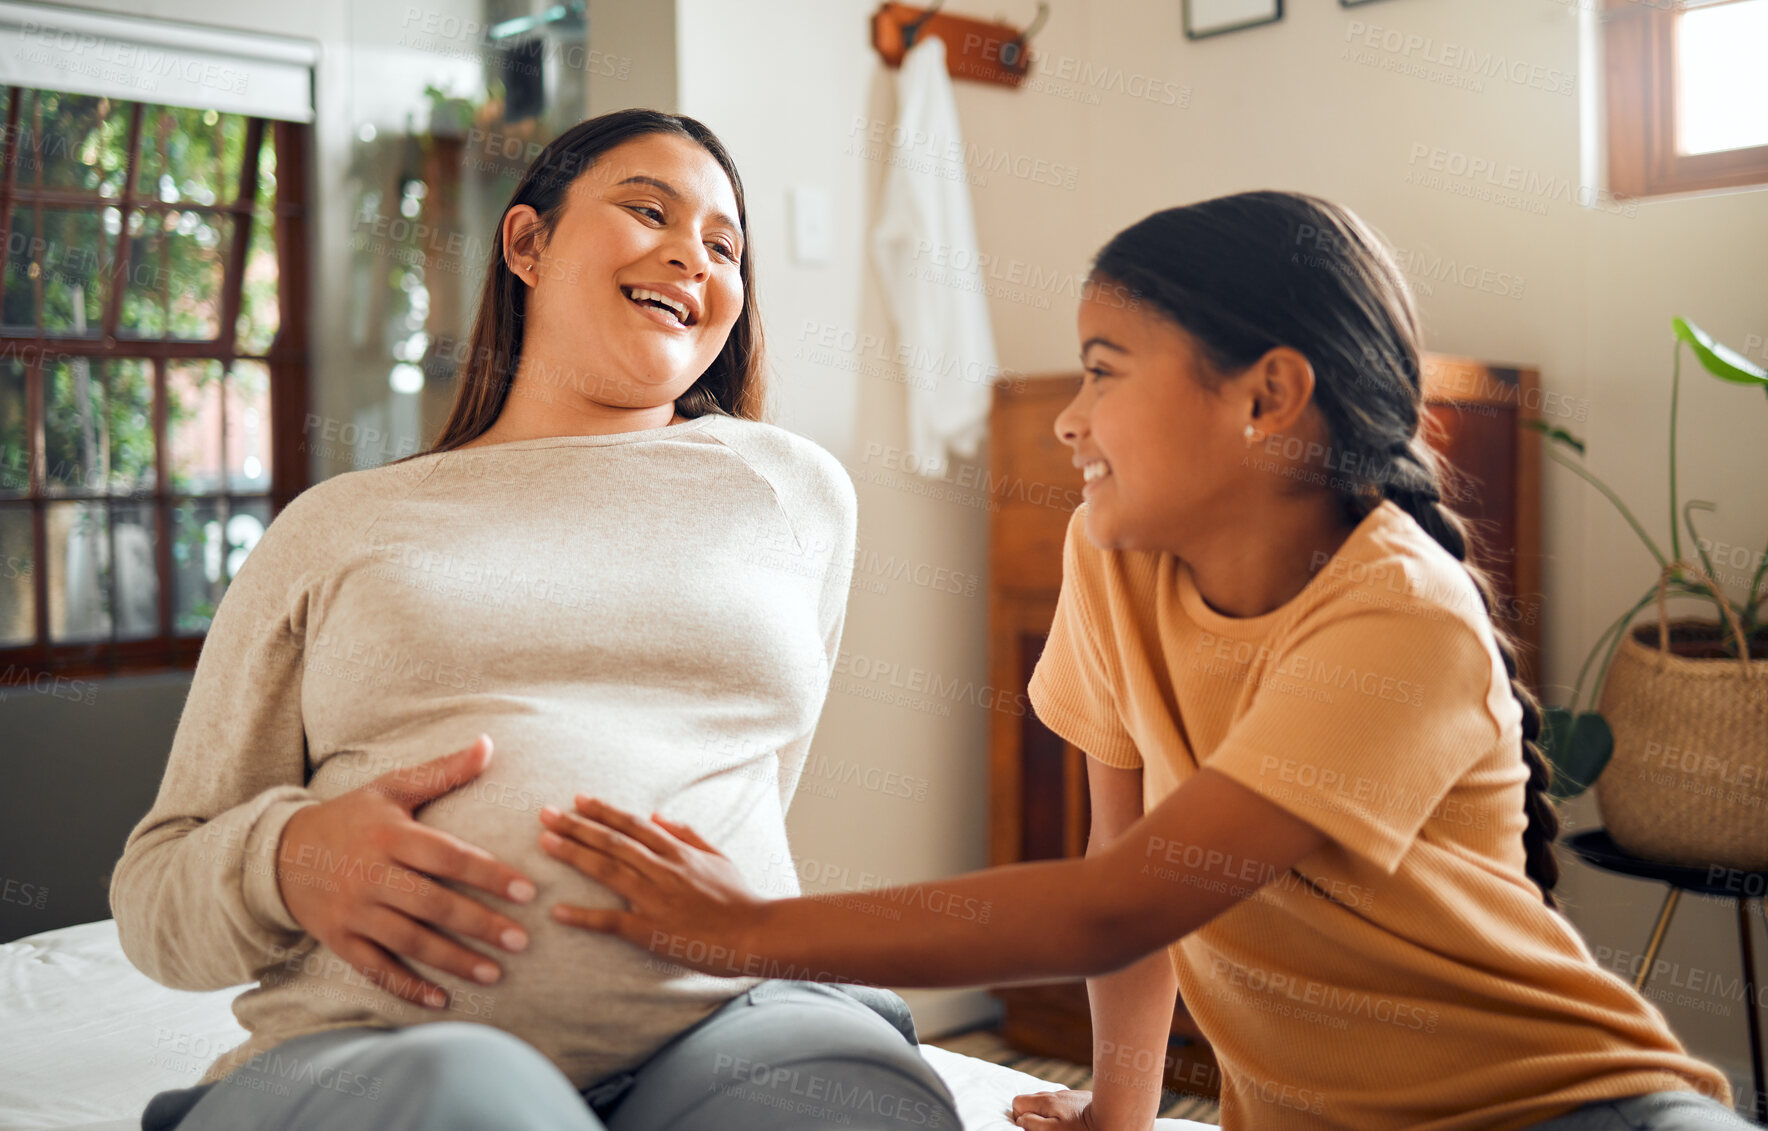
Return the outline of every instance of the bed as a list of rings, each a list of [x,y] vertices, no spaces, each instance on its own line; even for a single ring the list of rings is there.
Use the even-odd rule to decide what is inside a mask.
[[[137,971],[121,952],[114,921],[106,919],[45,932],[0,945],[0,1109],[0,1131],[52,1129],[91,1131],[135,1131],[144,1104],[156,1091],[193,1084],[216,1056],[247,1037],[228,1008],[238,989],[196,994],[164,988]],[[1014,1094],[1057,1087],[1032,1075],[925,1044],[922,1053],[953,1089],[965,1131],[1008,1131],[1014,1126],[1005,1115]],[[1155,1124],[1159,1131],[1201,1131],[1213,1125],[1164,1118]]]

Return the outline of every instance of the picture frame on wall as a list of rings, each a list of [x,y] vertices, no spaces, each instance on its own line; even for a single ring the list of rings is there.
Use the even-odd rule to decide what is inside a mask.
[[[1187,38],[1194,40],[1280,21],[1283,14],[1283,0],[1183,0],[1184,28]]]

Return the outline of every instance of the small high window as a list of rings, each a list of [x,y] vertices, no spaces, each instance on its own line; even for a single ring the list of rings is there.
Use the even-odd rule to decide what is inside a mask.
[[[1605,0],[1604,22],[1610,190],[1620,196],[1649,196],[1768,183],[1768,84],[1762,80],[1763,59],[1768,57],[1768,0]]]

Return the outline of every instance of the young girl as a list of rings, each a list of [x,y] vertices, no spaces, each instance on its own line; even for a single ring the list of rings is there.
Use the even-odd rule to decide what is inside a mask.
[[[835,459],[806,440],[761,422],[763,361],[741,182],[729,153],[697,120],[634,109],[582,122],[553,141],[527,171],[502,217],[452,415],[433,451],[392,465],[335,476],[299,496],[274,521],[225,595],[204,646],[156,804],[130,835],[110,891],[123,949],[140,969],[174,988],[215,989],[256,982],[233,1006],[251,1039],[210,1066],[196,1086],[160,1093],[143,1116],[144,1131],[486,1131],[644,1131],[825,1126],[822,1104],[783,1112],[752,1097],[732,1066],[756,1057],[953,1125],[950,1093],[917,1051],[906,1005],[886,991],[683,974],[619,943],[553,923],[537,895],[613,903],[614,896],[538,850],[530,830],[541,802],[583,788],[712,823],[748,875],[784,881],[785,817],[822,704],[843,623],[857,514],[851,484]]]
[[[1229,1128],[1741,1128],[1724,1075],[1686,1054],[1656,1009],[1598,963],[1554,903],[1556,818],[1546,798],[1538,704],[1517,680],[1514,647],[1491,618],[1489,585],[1468,563],[1468,531],[1443,503],[1438,464],[1422,439],[1418,318],[1390,251],[1349,211],[1308,196],[1262,191],[1160,212],[1116,236],[1099,255],[1078,319],[1085,383],[1055,425],[1085,475],[1085,502],[1069,525],[1059,610],[1029,691],[1040,719],[1087,753],[1094,822],[1085,859],[1030,863],[859,895],[761,900],[700,834],[670,819],[641,820],[606,800],[579,795],[574,814],[542,810],[545,848],[623,894],[630,910],[555,906],[560,921],[617,936],[685,967],[942,987],[1087,975],[1093,1003],[1096,1090],[1019,1097],[1013,1111],[1025,1128],[1147,1129],[1155,1113],[1175,991],[1212,1045],[1222,1068],[1222,1124]]]

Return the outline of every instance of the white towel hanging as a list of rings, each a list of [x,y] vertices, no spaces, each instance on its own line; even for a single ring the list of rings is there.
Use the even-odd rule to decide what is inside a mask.
[[[897,80],[898,121],[888,140],[889,167],[885,177],[880,217],[872,233],[872,253],[895,330],[908,393],[908,447],[915,469],[928,476],[944,476],[950,455],[974,458],[986,433],[991,383],[999,372],[978,254],[963,143],[942,40],[928,34],[905,55]]]

